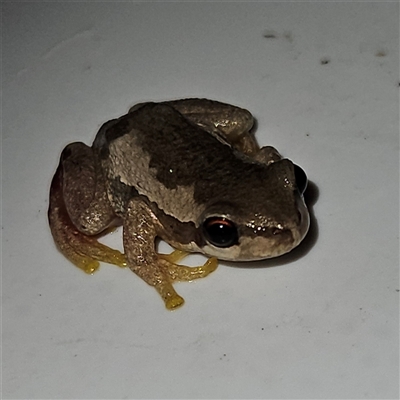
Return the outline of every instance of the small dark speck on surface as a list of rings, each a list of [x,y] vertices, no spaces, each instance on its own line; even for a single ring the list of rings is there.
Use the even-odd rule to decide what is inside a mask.
[[[400,289],[396,289],[396,292],[399,292],[400,290]]]
[[[375,53],[376,58],[377,57],[385,57],[387,55],[387,51],[383,49],[379,50]]]
[[[264,330],[264,328],[261,328],[261,330]]]
[[[330,63],[330,58],[328,57],[323,57],[322,59],[321,57],[320,63],[321,65],[325,65],[329,63]]]
[[[273,31],[269,30],[265,30],[263,34],[263,37],[269,39],[273,39],[277,38],[277,34]]]

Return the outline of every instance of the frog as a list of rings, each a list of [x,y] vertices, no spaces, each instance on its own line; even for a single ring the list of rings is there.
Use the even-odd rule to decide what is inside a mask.
[[[51,183],[48,216],[51,232],[57,247],[67,259],[88,274],[93,274],[102,262],[128,268],[159,293],[167,309],[173,310],[183,305],[184,299],[174,290],[173,283],[177,281],[190,281],[207,276],[217,268],[219,260],[246,262],[277,257],[291,251],[304,239],[309,228],[309,213],[303,197],[308,183],[303,168],[284,157],[272,146],[259,147],[254,134],[254,116],[244,108],[204,98],[188,98],[177,100],[138,103],[124,115],[101,125],[91,147],[79,141],[67,145],[61,153],[59,164]],[[98,241],[102,236],[116,229],[122,225],[123,253]],[[204,265],[196,266],[183,265],[179,262],[190,253],[202,253],[208,258]],[[156,245],[162,239],[174,249],[171,254],[160,254]]]

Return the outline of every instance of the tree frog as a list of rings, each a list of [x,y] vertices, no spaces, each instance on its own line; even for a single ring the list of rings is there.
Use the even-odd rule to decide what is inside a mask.
[[[206,276],[217,267],[217,260],[247,261],[258,260],[279,256],[290,251],[300,243],[307,233],[309,225],[309,214],[303,198],[308,179],[301,168],[281,156],[275,148],[268,146],[260,148],[251,130],[254,121],[250,111],[231,105],[206,99],[184,99],[175,101],[141,103],[131,108],[127,114],[104,124],[100,129],[91,147],[79,142],[69,144],[62,152],[60,162],[51,184],[48,216],[52,234],[59,249],[71,262],[89,274],[97,270],[101,261],[129,268],[158,291],[169,310],[182,306],[184,299],[174,291],[172,284],[176,280],[187,281]],[[122,224],[124,254],[97,241],[100,236]],[[191,267],[177,264],[188,252],[200,252],[210,257],[203,266]],[[177,250],[170,255],[157,254],[156,238],[161,238]]]

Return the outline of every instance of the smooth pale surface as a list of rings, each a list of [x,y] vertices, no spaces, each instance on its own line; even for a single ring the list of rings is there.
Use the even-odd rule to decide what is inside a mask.
[[[118,3],[85,2],[67,3],[12,3],[2,3],[3,21],[3,174],[2,275],[3,283],[2,394],[4,399],[207,398],[398,398],[399,348],[398,216],[399,3],[301,2],[186,3],[174,2]],[[136,102],[203,96],[248,108],[258,120],[257,138],[262,145],[270,144],[305,169],[320,193],[313,207],[315,218],[310,245],[294,257],[233,268],[222,264],[216,272],[202,281],[175,285],[187,304],[173,313],[166,311],[158,294],[129,271],[106,265],[94,276],[86,276],[58,253],[51,238],[46,217],[49,184],[63,146],[72,141],[91,143],[100,124],[124,113]],[[118,247],[120,232],[106,240]],[[198,256],[191,259],[192,265],[204,261]]]

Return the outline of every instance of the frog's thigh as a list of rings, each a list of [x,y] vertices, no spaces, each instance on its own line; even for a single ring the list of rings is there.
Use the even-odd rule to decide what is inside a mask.
[[[76,229],[69,216],[65,206],[62,187],[63,176],[62,171],[62,167],[60,164],[52,181],[50,192],[50,201],[48,213],[49,222],[52,234],[56,244],[60,251],[73,263],[78,267],[88,273],[92,273],[99,268],[99,261],[103,261],[121,266],[126,266],[125,260],[125,256],[118,251],[110,248],[98,242],[96,237],[86,235]]]
[[[179,307],[184,303],[183,298],[177,294],[172,285],[170,277],[165,271],[165,267],[158,257],[155,248],[155,241],[157,234],[157,230],[160,229],[160,225],[156,217],[147,205],[139,198],[130,200],[124,220],[123,241],[128,267],[150,285],[155,287],[163,299],[167,308],[172,309]]]
[[[171,106],[184,115],[187,119],[211,133],[217,133],[235,148],[247,154],[251,155],[257,152],[259,148],[254,136],[250,131],[254,123],[253,115],[247,110],[228,104],[206,99],[185,99],[181,100],[166,102],[164,103]]]
[[[91,235],[98,234],[108,227],[115,219],[115,215],[109,202],[105,188],[103,175],[91,148],[80,142],[76,142],[69,145],[65,148],[61,156],[61,163],[63,170],[63,194],[65,205],[72,222],[78,230],[86,234]]]

